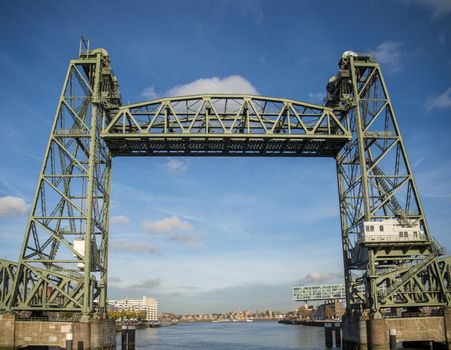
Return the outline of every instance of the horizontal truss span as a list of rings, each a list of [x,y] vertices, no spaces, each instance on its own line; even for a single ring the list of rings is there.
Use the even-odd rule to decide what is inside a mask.
[[[303,286],[297,286],[292,288],[294,301],[313,301],[326,300],[345,299],[346,295],[345,290],[345,284],[332,284],[330,285],[325,285]]]
[[[335,157],[352,136],[330,109],[326,107],[292,100],[248,95],[199,95],[192,96],[168,98],[120,107],[114,118],[104,120],[101,136],[107,143],[113,156],[156,156],[161,155],[210,156],[316,156]]]

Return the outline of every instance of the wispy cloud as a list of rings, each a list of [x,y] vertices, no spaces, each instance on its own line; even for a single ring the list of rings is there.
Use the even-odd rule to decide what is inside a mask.
[[[375,58],[377,62],[386,67],[389,71],[394,72],[400,71],[402,68],[403,59],[405,55],[403,51],[401,50],[402,44],[399,42],[387,40],[377,46],[376,49],[371,51]]]
[[[301,213],[296,216],[301,220],[305,222],[313,222],[327,219],[337,217],[339,216],[338,204],[334,206],[325,206],[320,204],[318,205],[312,206],[306,209]]]
[[[179,289],[192,290],[198,290],[201,288],[194,286],[189,286],[182,285],[175,287]]]
[[[191,164],[189,160],[185,160],[185,159],[182,160],[173,158],[169,158],[167,161],[166,166],[169,171],[174,172],[183,172],[187,171],[190,165]]]
[[[423,156],[419,158],[414,162],[414,167],[416,167],[420,165],[425,159],[425,157]]]
[[[0,217],[6,217],[19,216],[25,214],[28,208],[27,204],[23,198],[11,196],[0,197]]]
[[[130,219],[127,216],[121,215],[117,216],[112,216],[110,219],[110,224],[115,225],[121,225],[128,224],[130,223]]]
[[[434,109],[443,109],[451,107],[451,87],[449,87],[442,93],[438,95],[432,96],[429,97],[426,101],[424,105],[424,109],[428,112],[429,112]]]
[[[154,86],[151,86],[146,88],[141,92],[141,96],[145,98],[146,99],[150,100],[155,99],[159,97],[157,92],[156,91]]]
[[[161,278],[150,278],[141,281],[137,283],[133,284],[126,288],[134,290],[138,289],[141,290],[145,290],[158,287],[161,283]]]
[[[445,32],[442,32],[438,37],[438,43],[441,45],[439,46],[444,46],[447,40],[447,36]]]
[[[323,92],[310,92],[308,95],[309,98],[312,102],[317,103],[322,103],[323,100],[325,96],[325,93]]]
[[[155,234],[163,234],[169,232],[180,230],[185,230],[193,228],[193,225],[187,221],[183,220],[176,216],[171,216],[163,219],[151,221],[147,221],[143,222],[142,227],[147,232]]]
[[[300,284],[307,283],[311,284],[312,283],[336,282],[339,279],[343,280],[343,273],[341,272],[329,272],[325,273],[315,272],[311,272],[302,278],[299,282]]]
[[[422,196],[432,198],[451,198],[451,191],[449,190],[451,187],[451,181],[449,176],[451,167],[451,162],[447,161],[443,161],[438,165],[433,166],[435,167],[426,167],[424,171],[417,172],[417,176],[416,177],[419,182],[422,183],[422,190],[421,192]]]
[[[243,17],[252,19],[256,25],[260,25],[263,23],[264,15],[261,5],[261,1],[259,0],[243,0],[236,2],[232,2],[239,6],[240,12]]]
[[[195,235],[187,235],[175,234],[170,236],[167,240],[169,241],[178,242],[189,245],[196,246],[203,246],[202,241],[201,243],[202,238],[201,236]]]
[[[154,246],[148,243],[132,243],[125,241],[116,241],[111,244],[111,249],[114,251],[119,251],[133,253],[145,253],[154,254],[158,252],[158,249]]]
[[[451,12],[451,1],[447,0],[402,0],[402,2],[408,5],[417,6],[422,6],[420,7],[428,8],[431,12],[432,19],[436,20],[446,15]]]
[[[111,276],[109,277],[108,278],[109,282],[115,284],[113,283],[118,283],[122,281],[122,279],[118,277]]]

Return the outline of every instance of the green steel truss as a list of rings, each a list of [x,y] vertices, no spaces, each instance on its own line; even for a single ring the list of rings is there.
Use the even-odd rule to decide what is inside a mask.
[[[79,58],[70,62],[50,136],[18,263],[0,260],[0,310],[19,311],[77,311],[86,316],[104,313],[106,305],[108,260],[108,221],[111,161],[113,156],[218,156],[335,157],[337,166],[345,273],[346,294],[349,312],[368,312],[376,318],[384,308],[431,306],[443,307],[450,305],[449,280],[449,259],[438,259],[443,253],[430,234],[392,107],[379,65],[367,56],[343,56],[338,74],[328,83],[328,97],[324,106],[285,99],[246,95],[205,95],[169,98],[122,106],[117,81],[112,71],[107,51],[100,49],[92,50],[82,41]],[[362,221],[373,221],[394,217],[407,226],[420,223],[427,239],[420,242],[361,242],[358,238]],[[81,239],[83,243],[83,251],[76,247]]]
[[[70,62],[67,72],[45,155],[18,263],[2,262],[2,281],[1,307],[10,310],[59,310],[82,311],[86,314],[93,310],[101,312],[105,309],[107,278],[109,190],[110,183],[111,155],[105,143],[100,137],[101,121],[109,115],[115,113],[115,109],[120,103],[118,88],[106,51],[99,49],[91,51],[83,48],[80,52],[80,58]],[[73,246],[76,239],[84,239],[84,253]]]
[[[353,135],[352,140],[344,146],[336,158],[344,260],[345,280],[347,291],[347,305],[356,313],[370,313],[372,317],[379,317],[382,309],[396,307],[400,308],[428,306],[450,306],[449,260],[440,260],[439,256],[444,254],[443,249],[433,239],[429,230],[403,142],[380,67],[370,56],[355,56],[349,53],[341,58],[339,65],[339,73],[328,82],[328,97],[325,105],[332,108]],[[397,218],[406,228],[419,224],[426,238],[422,241],[368,242],[359,239],[364,221],[376,221]],[[361,292],[363,286],[365,293]]]
[[[351,136],[330,108],[291,100],[247,95],[200,95],[169,98],[121,107],[113,119],[106,122],[101,134],[114,156],[137,156],[141,155],[160,156],[176,155],[191,156],[321,156],[335,156],[342,147],[349,141]]]

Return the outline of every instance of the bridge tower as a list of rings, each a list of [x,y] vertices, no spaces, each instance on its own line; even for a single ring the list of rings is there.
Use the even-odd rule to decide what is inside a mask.
[[[327,86],[328,95],[326,105],[332,108],[353,135],[352,140],[346,144],[336,157],[346,291],[348,311],[356,314],[369,313],[372,318],[381,318],[381,312],[399,312],[408,310],[417,312],[419,307],[446,307],[450,305],[449,282],[449,260],[438,259],[445,251],[433,238],[430,232],[392,105],[380,66],[368,55],[358,55],[352,52],[345,52],[340,60],[338,74],[331,78]],[[397,227],[396,232],[388,232],[386,222]]]
[[[104,49],[89,50],[89,42],[81,40],[79,58],[70,61],[64,82],[45,155],[20,254],[18,264],[2,261],[2,287],[0,308],[10,311],[32,311],[33,315],[38,315],[45,311],[71,311],[80,312],[87,318],[95,312],[105,313],[108,263],[108,225],[111,155],[104,141],[99,137],[102,124],[121,104],[117,80],[113,74],[108,54]]]

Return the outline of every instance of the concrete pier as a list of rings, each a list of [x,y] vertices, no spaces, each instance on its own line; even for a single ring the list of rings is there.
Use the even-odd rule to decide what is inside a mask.
[[[61,321],[23,320],[17,320],[15,314],[3,313],[0,316],[0,350],[10,350],[28,346],[58,346],[66,349],[66,335],[72,332],[74,349],[93,350],[114,350],[116,345],[115,332],[115,324],[114,320],[99,319],[92,319],[88,322]]]
[[[389,334],[390,330],[396,330],[396,334],[397,342],[407,343],[411,346],[416,344],[421,345],[427,343],[434,344],[446,349],[451,349],[451,310],[446,310],[444,316],[400,318],[373,319],[369,319],[362,317],[344,317],[342,322],[343,340],[343,350],[390,350],[390,338]]]

